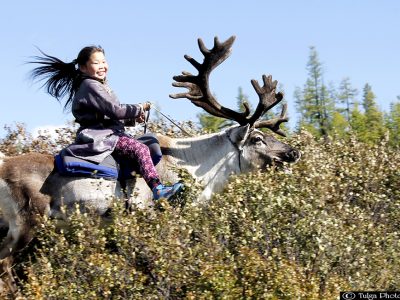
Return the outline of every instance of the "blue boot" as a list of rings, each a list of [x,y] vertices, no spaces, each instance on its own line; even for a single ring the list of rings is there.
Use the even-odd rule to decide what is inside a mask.
[[[183,184],[178,182],[171,186],[166,186],[162,184],[160,184],[152,189],[153,193],[154,200],[158,200],[162,198],[166,198],[167,200],[177,193],[178,192],[182,190],[183,186]]]

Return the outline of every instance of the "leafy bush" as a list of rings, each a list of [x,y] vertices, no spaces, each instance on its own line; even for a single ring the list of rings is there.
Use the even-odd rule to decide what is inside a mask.
[[[56,129],[52,132],[46,129],[39,131],[37,136],[33,137],[32,134],[27,131],[25,124],[21,123],[17,123],[13,126],[9,125],[5,125],[4,128],[6,133],[4,138],[0,139],[0,152],[8,156],[13,156],[31,152],[48,153],[55,154],[68,145],[74,142],[76,132],[78,128],[78,124],[74,122],[69,122],[65,127],[61,127]],[[173,137],[181,137],[185,136],[185,133],[171,123],[167,123],[164,121],[159,119],[147,124],[147,128],[148,132],[159,133]],[[179,126],[185,130],[189,134],[194,135],[201,134],[204,132],[191,121],[186,121],[184,122],[179,122]],[[141,126],[135,127],[127,127],[127,132],[135,136],[139,136],[143,134],[144,130]]]
[[[4,126],[6,133],[6,137],[0,140],[0,152],[8,156],[13,156],[31,152],[48,153],[55,154],[63,148],[70,144],[74,140],[76,129],[76,123],[71,123],[64,127],[56,129],[53,134],[47,130],[39,131],[38,136],[34,137],[27,131],[24,123],[18,123],[13,126],[8,125]]]
[[[288,141],[304,153],[300,162],[283,170],[271,168],[262,172],[234,176],[223,192],[204,205],[193,205],[197,187],[185,174],[187,188],[183,196],[187,205],[174,207],[165,202],[161,202],[161,209],[125,211],[122,201],[115,199],[110,218],[104,219],[77,211],[67,220],[68,226],[61,230],[56,230],[56,220],[46,220],[38,231],[38,247],[29,259],[25,259],[22,267],[26,276],[20,285],[20,299],[223,299],[336,299],[342,290],[393,290],[400,286],[398,271],[400,267],[399,241],[400,213],[400,153],[398,148],[390,148],[385,141],[377,145],[367,145],[351,139],[331,141],[315,140],[310,134],[302,133]]]

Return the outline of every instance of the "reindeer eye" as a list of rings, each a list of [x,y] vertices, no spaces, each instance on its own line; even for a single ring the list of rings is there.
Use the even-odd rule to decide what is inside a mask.
[[[261,136],[255,136],[255,138],[254,136],[252,140],[253,142],[254,143],[259,143],[263,141],[261,140],[263,140]]]

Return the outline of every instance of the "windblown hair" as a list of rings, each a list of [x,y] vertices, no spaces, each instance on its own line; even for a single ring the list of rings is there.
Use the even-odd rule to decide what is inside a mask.
[[[88,46],[81,49],[76,59],[69,63],[63,61],[56,57],[48,55],[39,49],[42,55],[42,56],[33,56],[34,61],[28,62],[41,65],[32,70],[30,74],[32,79],[40,81],[45,80],[45,81],[42,87],[45,87],[47,92],[61,102],[63,98],[68,97],[64,105],[64,109],[68,109],[72,102],[74,96],[82,81],[85,77],[83,73],[79,70],[79,66],[85,65],[88,61],[93,53],[98,52],[104,53],[104,49],[100,46]]]

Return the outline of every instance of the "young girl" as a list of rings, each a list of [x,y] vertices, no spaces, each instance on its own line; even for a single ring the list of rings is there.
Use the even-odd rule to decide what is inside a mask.
[[[161,151],[155,151],[152,159],[149,147],[125,133],[124,125],[133,121],[143,122],[145,117],[144,113],[150,109],[150,103],[134,104],[120,104],[117,98],[107,84],[106,79],[108,68],[104,50],[99,46],[87,46],[80,51],[77,58],[70,63],[66,63],[56,57],[50,56],[42,52],[42,57],[37,56],[35,61],[31,62],[41,65],[33,69],[31,76],[40,80],[46,79],[44,86],[47,88],[47,92],[59,101],[67,95],[67,99],[64,108],[71,108],[75,121],[80,124],[76,138],[76,142],[68,147],[69,153],[74,156],[98,163],[111,154],[116,157],[139,165],[140,172],[146,182],[153,192],[154,199],[169,198],[182,189],[183,185],[179,182],[171,186],[166,186],[161,183],[157,172],[154,166],[161,158]]]

